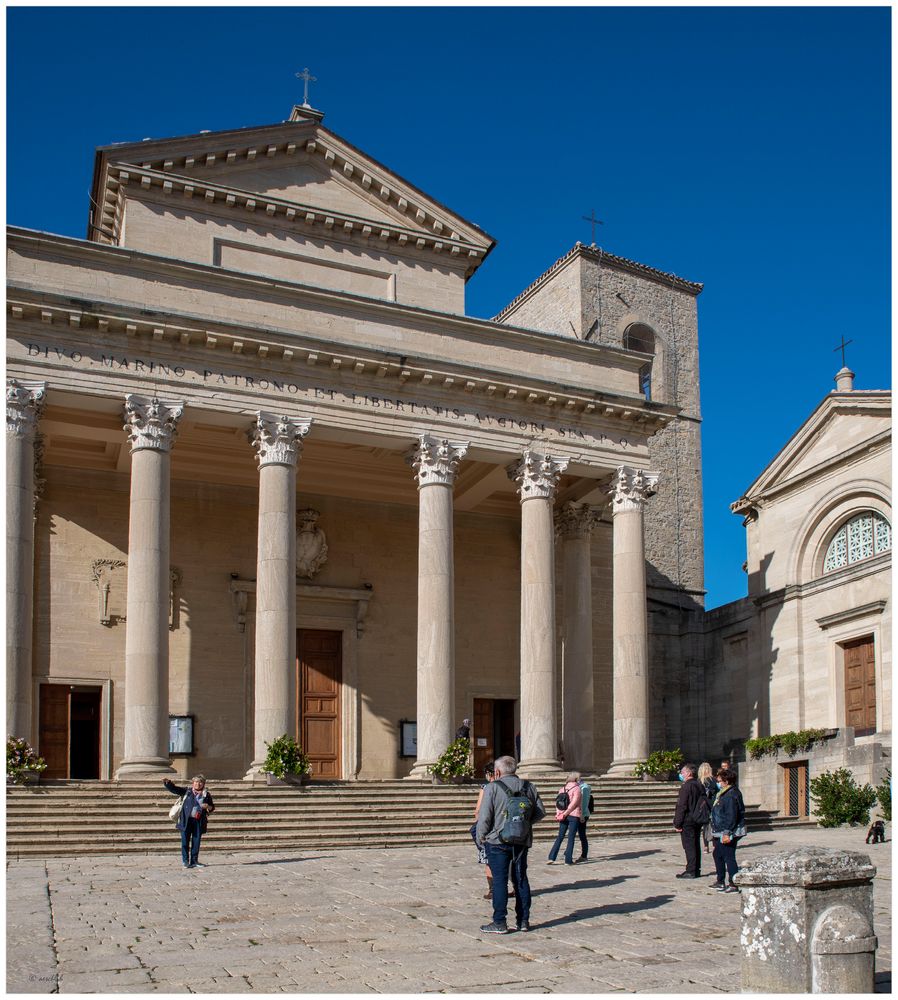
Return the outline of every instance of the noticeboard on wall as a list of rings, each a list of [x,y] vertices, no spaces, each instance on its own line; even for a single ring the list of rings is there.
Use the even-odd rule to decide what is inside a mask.
[[[417,725],[416,721],[401,720],[399,724],[400,732],[400,757],[407,758],[417,758]]]
[[[190,755],[194,753],[194,715],[169,715],[169,754]]]

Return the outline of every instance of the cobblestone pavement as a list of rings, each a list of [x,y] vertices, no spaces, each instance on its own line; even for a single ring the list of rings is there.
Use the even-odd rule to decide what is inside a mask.
[[[11,993],[285,992],[348,993],[526,993],[704,993],[739,992],[739,896],[710,891],[707,879],[691,882],[673,878],[683,865],[678,836],[593,841],[590,864],[546,866],[544,845],[530,851],[533,932],[487,937],[477,929],[491,918],[490,904],[480,898],[486,885],[472,847],[335,850],[205,855],[206,869],[183,870],[175,837],[170,855],[14,861],[7,864],[7,990]],[[803,844],[867,851],[879,869],[875,885],[878,991],[890,991],[891,844],[865,846],[863,830],[802,830],[754,833],[739,849],[742,861]]]

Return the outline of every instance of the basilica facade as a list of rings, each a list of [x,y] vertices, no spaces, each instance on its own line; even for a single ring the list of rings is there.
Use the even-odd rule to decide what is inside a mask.
[[[465,316],[463,288],[493,246],[491,237],[325,128],[320,114],[305,106],[271,126],[104,147],[97,151],[89,232],[84,240],[13,228],[8,231],[7,435],[8,467],[7,697],[9,730],[37,744],[55,778],[131,778],[177,770],[219,777],[257,776],[268,743],[285,732],[304,744],[318,778],[424,777],[464,716],[472,719],[475,759],[518,750],[528,772],[626,770],[651,747],[652,701],[664,697],[650,676],[647,587],[699,596],[701,565],[664,562],[653,493],[667,509],[663,436],[670,425],[698,419],[697,404],[686,414],[673,383],[674,357],[659,328],[673,305],[684,345],[695,354],[697,284],[578,245],[493,321]],[[602,276],[621,315],[583,316],[564,333],[541,329],[530,314],[548,288],[564,283],[573,297]],[[699,483],[698,456],[687,448],[676,458]]]

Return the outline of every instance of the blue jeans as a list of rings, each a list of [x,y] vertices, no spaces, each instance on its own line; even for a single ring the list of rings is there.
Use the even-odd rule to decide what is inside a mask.
[[[729,844],[725,844],[718,838],[714,839],[713,857],[715,864],[717,882],[722,883],[726,881],[726,876],[728,873],[730,885],[733,881],[733,878],[739,869],[736,859],[736,850],[740,837],[733,837]]]
[[[487,861],[493,877],[492,893],[493,909],[493,922],[504,926],[507,920],[509,868],[513,886],[515,890],[515,906],[516,922],[529,921],[531,900],[531,893],[527,873],[528,847],[486,843]]]
[[[182,860],[183,864],[196,864],[202,835],[200,821],[190,818],[186,819],[186,827],[181,832],[181,838]]]
[[[549,860],[553,861],[556,860],[562,841],[567,832],[567,844],[565,850],[565,864],[573,864],[573,856],[574,844],[578,831],[580,821],[578,817],[573,816],[569,816],[559,822],[559,830],[555,841],[549,853]]]

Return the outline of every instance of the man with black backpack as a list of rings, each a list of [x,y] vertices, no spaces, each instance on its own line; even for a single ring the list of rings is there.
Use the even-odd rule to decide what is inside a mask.
[[[507,934],[508,882],[509,869],[515,892],[516,925],[519,931],[529,931],[531,895],[527,872],[527,856],[532,843],[532,824],[544,818],[545,811],[536,787],[516,776],[517,764],[513,757],[505,756],[495,760],[495,780],[485,787],[477,822],[476,841],[485,847],[489,866],[493,876],[492,890],[493,920],[479,929],[486,933]]]

